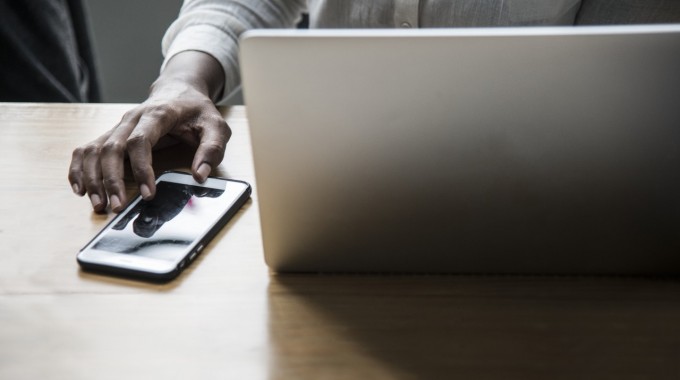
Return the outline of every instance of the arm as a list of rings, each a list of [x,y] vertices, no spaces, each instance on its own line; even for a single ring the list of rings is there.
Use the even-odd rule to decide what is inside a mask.
[[[240,78],[238,56],[238,39],[242,33],[250,29],[265,28],[290,28],[296,25],[302,13],[306,8],[306,0],[232,0],[228,1],[212,0],[185,0],[179,17],[168,29],[162,41],[163,54],[166,58],[165,68],[168,61],[177,53],[188,50],[202,51],[216,58],[222,67],[225,75],[224,97],[228,96],[240,84]]]
[[[293,15],[305,6],[301,0],[280,0],[256,1],[236,0],[230,1],[186,0],[178,19],[170,28],[164,39],[165,62],[160,76],[153,84],[147,100],[124,115],[118,125],[95,140],[74,150],[68,176],[74,193],[81,196],[88,194],[95,212],[103,212],[109,204],[114,212],[120,212],[127,201],[123,179],[125,155],[129,158],[135,180],[144,199],[152,199],[155,194],[155,179],[152,167],[152,148],[166,135],[197,147],[191,169],[195,179],[201,183],[222,160],[231,131],[214,104],[223,93],[227,94],[239,83],[237,49],[237,39],[242,32],[250,28],[279,26],[279,22],[295,22]]]

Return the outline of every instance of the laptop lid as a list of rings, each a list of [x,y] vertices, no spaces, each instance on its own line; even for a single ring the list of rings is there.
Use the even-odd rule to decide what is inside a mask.
[[[649,26],[398,30],[267,30],[247,32],[240,43],[245,102],[251,131],[265,258],[274,271],[335,272],[623,274],[680,274],[680,25]]]

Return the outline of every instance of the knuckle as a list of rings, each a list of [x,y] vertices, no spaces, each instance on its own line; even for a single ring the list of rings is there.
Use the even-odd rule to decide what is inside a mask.
[[[93,177],[87,176],[84,180],[84,184],[86,189],[88,193],[100,193],[101,186],[101,182],[97,180],[97,179]]]
[[[124,113],[121,120],[124,121],[130,120],[130,119],[134,118],[134,117],[136,113],[136,109],[132,109]]]
[[[213,112],[209,112],[211,113],[201,114],[203,115],[198,115],[197,121],[199,121],[206,125],[219,125],[222,120],[223,120],[221,116],[220,115]]]
[[[94,156],[99,155],[101,148],[98,144],[92,143],[90,143],[83,148],[83,152],[84,156]]]
[[[82,157],[84,154],[84,148],[82,147],[78,147],[74,149],[72,153],[72,157],[75,158]]]
[[[123,154],[125,150],[125,144],[119,141],[106,141],[108,142],[104,143],[101,149],[102,154],[107,155],[114,155],[118,156]]]
[[[141,133],[133,133],[128,137],[127,141],[127,145],[131,147],[132,148],[149,147],[150,149],[151,144],[150,139],[145,135]]]
[[[215,121],[216,125],[221,129],[219,130],[225,131],[229,133],[231,132],[231,129],[224,118],[221,114],[217,114],[219,115],[215,115],[216,120]]]
[[[177,120],[179,112],[175,107],[169,104],[165,103],[161,103],[155,104],[149,106],[146,112],[148,115],[156,119],[163,121]]]
[[[224,155],[226,146],[223,144],[216,142],[211,142],[213,141],[209,142],[206,142],[201,144],[203,149],[210,155],[214,155],[219,157],[223,157]]]
[[[79,182],[81,177],[81,173],[80,170],[74,168],[70,168],[69,170],[68,177],[69,182],[74,183]]]
[[[114,128],[114,129],[131,122],[132,121],[136,118],[139,111],[138,112],[138,107],[135,108],[126,112],[125,113],[122,117],[120,121]]]
[[[105,188],[110,191],[116,192],[121,189],[119,185],[120,181],[116,178],[112,177],[104,177],[102,181]]]
[[[232,134],[232,130],[231,129],[227,124],[225,121],[223,128],[224,132],[224,135],[227,141],[229,140]]]
[[[138,162],[131,162],[131,168],[134,178],[138,179],[145,178],[150,168],[143,164]]]
[[[211,114],[204,119],[204,124],[206,128],[214,129],[221,140],[222,140],[226,143],[230,138],[232,133],[231,129],[223,117],[219,114]]]

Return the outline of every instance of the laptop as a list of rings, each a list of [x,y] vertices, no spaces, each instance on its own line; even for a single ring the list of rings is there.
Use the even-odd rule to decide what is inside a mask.
[[[265,260],[275,272],[445,273],[678,275],[680,264],[680,25],[638,26],[399,30],[263,30],[247,32],[240,41],[244,96],[251,133]]]

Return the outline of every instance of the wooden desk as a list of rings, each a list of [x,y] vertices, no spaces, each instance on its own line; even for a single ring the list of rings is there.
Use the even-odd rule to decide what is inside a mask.
[[[155,285],[80,272],[74,255],[112,216],[92,214],[88,200],[72,195],[66,176],[72,149],[111,128],[131,105],[76,105],[0,104],[0,255],[0,379],[153,379],[158,378],[241,379],[680,379],[680,280],[620,278],[421,276],[271,276],[263,262],[256,195],[179,279],[166,285]],[[223,111],[235,133],[218,174],[254,182],[244,108],[238,107]],[[164,162],[164,166],[188,166],[189,153]]]

